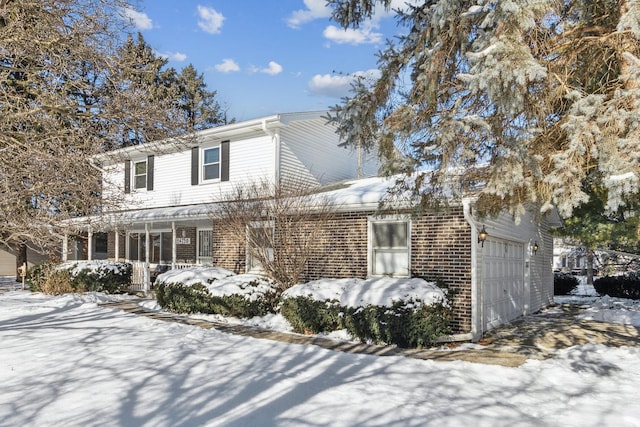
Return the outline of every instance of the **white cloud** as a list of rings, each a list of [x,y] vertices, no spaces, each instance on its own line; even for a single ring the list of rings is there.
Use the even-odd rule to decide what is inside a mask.
[[[270,61],[267,68],[258,69],[254,68],[253,71],[255,72],[259,72],[271,75],[275,75],[279,74],[283,71],[283,67],[279,64],[274,61]]]
[[[209,7],[198,5],[197,7],[198,11],[198,15],[200,19],[198,22],[198,26],[204,31],[211,34],[216,34],[220,33],[225,17],[214,9]]]
[[[304,3],[307,9],[295,10],[287,20],[288,26],[292,28],[299,28],[302,24],[321,18],[327,18],[331,16],[331,9],[326,4],[326,0],[304,0]]]
[[[369,43],[373,44],[381,42],[383,35],[373,31],[373,27],[369,26],[363,27],[359,29],[351,29],[353,28],[342,29],[332,25],[326,27],[323,33],[324,37],[331,41],[340,44],[352,44],[356,45]]]
[[[186,60],[187,59],[187,55],[183,53],[179,52],[168,52],[164,53],[160,52],[155,52],[161,57],[170,60],[178,62],[182,62]]]
[[[153,28],[153,24],[151,19],[149,18],[147,14],[128,8],[122,8],[122,13],[125,19],[128,19],[134,26],[137,30],[141,31],[145,30],[149,30]]]
[[[372,82],[380,77],[380,72],[376,69],[372,69],[370,70],[357,72],[347,75],[337,75],[325,74],[323,75],[317,74],[309,81],[308,86],[310,92],[316,95],[337,98],[341,98],[348,95],[352,87],[352,84],[357,77],[362,77]]]
[[[224,59],[222,63],[218,64],[217,63],[214,67],[217,71],[225,73],[236,72],[240,70],[240,68],[238,64],[232,59]]]

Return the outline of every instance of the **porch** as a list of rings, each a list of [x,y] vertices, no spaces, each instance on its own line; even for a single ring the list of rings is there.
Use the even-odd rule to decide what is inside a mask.
[[[150,290],[158,274],[169,269],[182,269],[194,266],[212,264],[212,252],[213,242],[211,214],[211,204],[132,211],[89,218],[90,222],[74,225],[64,237],[62,244],[62,261],[78,259],[90,260],[104,259],[132,263],[131,290],[145,292]]]

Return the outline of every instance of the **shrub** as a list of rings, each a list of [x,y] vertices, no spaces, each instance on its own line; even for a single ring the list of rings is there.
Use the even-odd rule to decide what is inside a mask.
[[[554,273],[554,295],[569,295],[572,291],[576,289],[579,283],[578,279],[575,276],[565,273],[556,272],[558,273]]]
[[[156,299],[161,307],[170,311],[180,313],[191,313],[218,314],[235,317],[246,318],[264,315],[275,312],[278,296],[274,283],[258,276],[240,275],[226,278],[211,279],[210,283],[194,282],[185,283],[175,282],[166,282],[161,275],[156,283]]]
[[[280,307],[280,312],[291,325],[294,331],[300,333],[318,333],[337,330],[344,328],[339,301],[321,301],[302,296],[298,296],[293,298],[284,298]]]
[[[34,267],[28,272],[27,278],[31,290],[47,293],[92,292],[99,292],[116,293],[126,291],[130,284],[132,267],[130,263],[106,261],[72,261],[57,265],[45,263]],[[62,285],[67,280],[68,284]]]
[[[49,274],[47,275],[40,291],[46,294],[58,295],[66,293],[83,292],[84,289],[74,286],[69,272],[64,270],[54,270]]]
[[[619,276],[607,276],[594,280],[594,287],[597,293],[602,296],[607,295],[611,297],[615,297],[626,298],[635,300],[640,299],[640,275],[637,273],[629,273]]]
[[[439,337],[450,333],[450,323],[451,311],[446,303],[438,303],[430,305],[422,305],[417,308],[413,300],[395,302],[392,307],[370,305],[365,307],[349,308],[345,309],[344,323],[350,334],[359,337],[362,341],[369,340],[381,344],[395,344],[401,347],[421,347],[430,346],[436,343]]]

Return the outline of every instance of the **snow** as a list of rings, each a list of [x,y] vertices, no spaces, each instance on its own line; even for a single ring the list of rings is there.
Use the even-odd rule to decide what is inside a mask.
[[[169,270],[159,275],[156,279],[156,283],[180,283],[189,286],[199,283],[204,284],[210,283],[216,280],[220,280],[235,274],[234,272],[218,267],[208,267],[202,266],[200,267],[190,267],[186,269],[179,269]]]
[[[69,270],[72,275],[76,275],[87,270],[95,274],[102,274],[108,272],[116,274],[121,274],[126,264],[118,262],[103,260],[81,260],[79,261],[69,261],[59,264],[56,268],[59,270]]]
[[[466,425],[481,426],[577,426],[640,425],[640,406],[634,404],[640,379],[640,347],[615,348],[591,344],[558,351],[552,360],[530,360],[516,369],[461,361],[449,362],[340,353],[308,345],[297,345],[238,336],[178,323],[157,321],[96,304],[114,296],[95,294],[48,296],[14,289],[13,283],[5,280],[0,290],[0,426],[294,426],[420,426],[427,425],[450,426]],[[562,297],[586,305],[591,316],[609,312],[613,320],[637,326],[640,305],[632,301],[572,296]]]
[[[305,296],[320,301],[339,301],[340,305],[346,307],[364,307],[372,305],[391,307],[394,302],[413,300],[415,302],[421,301],[424,305],[429,305],[446,300],[443,291],[433,283],[417,278],[408,279],[385,277],[365,280],[355,278],[343,279],[322,279],[304,284],[296,285],[284,292],[283,297],[294,298],[298,296]]]

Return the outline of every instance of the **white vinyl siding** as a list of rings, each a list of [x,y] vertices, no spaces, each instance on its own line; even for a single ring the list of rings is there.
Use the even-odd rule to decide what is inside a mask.
[[[410,275],[410,224],[408,220],[400,219],[389,219],[385,220],[369,220],[369,274],[373,276],[396,276],[405,277]]]
[[[154,163],[155,173],[153,193],[142,191],[126,194],[126,199],[128,203],[125,208],[132,209],[149,208],[186,205],[213,202],[217,198],[223,197],[233,191],[234,186],[240,185],[244,182],[255,181],[263,179],[273,179],[275,175],[275,149],[270,137],[263,135],[262,136],[239,140],[231,140],[229,146],[229,171],[230,177],[229,182],[222,182],[218,180],[206,181],[201,185],[191,185],[191,148],[187,147],[182,151],[176,153],[156,154]],[[108,168],[109,173],[106,177],[105,184],[112,183],[104,194],[106,199],[111,193],[114,200],[118,200],[124,191],[122,182],[123,166],[118,164]],[[112,189],[119,188],[119,192]]]
[[[286,179],[302,180],[314,184],[323,184],[356,177],[358,161],[356,151],[350,148],[340,147],[335,135],[335,127],[327,124],[325,119],[320,118],[314,120],[295,122],[291,123],[280,131],[281,142],[280,157],[281,176]],[[362,177],[373,176],[377,174],[379,164],[375,155],[368,155],[362,152]]]

